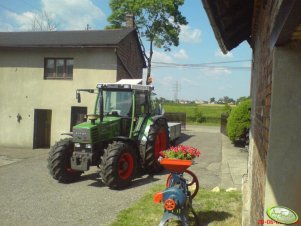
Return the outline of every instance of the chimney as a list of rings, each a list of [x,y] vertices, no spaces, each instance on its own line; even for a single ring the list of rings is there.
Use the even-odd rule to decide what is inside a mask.
[[[126,14],[125,17],[126,27],[129,28],[135,28],[135,25],[134,18],[133,14]]]

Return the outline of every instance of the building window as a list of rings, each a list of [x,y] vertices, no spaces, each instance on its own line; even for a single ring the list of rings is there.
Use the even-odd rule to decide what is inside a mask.
[[[73,59],[59,58],[45,58],[44,69],[44,79],[72,79],[73,77],[73,67],[74,63]]]
[[[72,106],[71,109],[71,114],[70,131],[74,130],[73,129],[73,125],[74,126],[80,123],[88,121],[87,120],[85,116],[87,115],[87,107],[82,107]]]

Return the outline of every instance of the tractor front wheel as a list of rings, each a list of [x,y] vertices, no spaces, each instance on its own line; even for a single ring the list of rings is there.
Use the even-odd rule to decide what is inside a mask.
[[[134,178],[137,166],[137,156],[134,148],[130,144],[119,141],[116,141],[111,144],[109,144],[107,149],[105,149],[101,164],[100,171],[100,175],[104,184],[113,189],[117,189],[125,187],[129,185],[133,178]]]
[[[71,160],[72,154],[74,150],[74,145],[72,141],[72,139],[68,138],[61,140],[54,145],[50,150],[48,160],[48,167],[49,171],[53,178],[59,181],[59,182],[66,183],[72,182],[78,180],[83,172],[74,170],[71,167]]]

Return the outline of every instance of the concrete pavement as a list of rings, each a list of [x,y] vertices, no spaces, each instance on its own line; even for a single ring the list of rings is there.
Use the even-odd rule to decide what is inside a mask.
[[[188,125],[186,131],[184,131],[186,136],[191,136],[191,138],[186,141],[182,141],[182,143],[196,147],[198,147],[201,151],[201,157],[196,159],[196,164],[190,168],[199,178],[201,187],[210,188],[217,186],[223,189],[234,188],[238,190],[242,190],[242,178],[247,172],[248,152],[239,147],[235,147],[228,138],[228,137],[220,133],[220,128],[211,126],[198,126]],[[217,151],[216,149],[220,149],[221,151]]]
[[[235,147],[233,145],[230,141],[225,135],[221,135],[222,137],[222,149],[221,182],[221,188],[230,188],[230,187],[239,189],[240,191],[242,188],[242,179],[243,175],[247,174],[248,154],[245,149],[241,148]]]
[[[47,164],[48,150],[42,149],[28,149],[6,148],[0,147],[0,201],[1,205],[0,218],[1,225],[17,225],[89,225],[107,225],[114,220],[119,211],[129,206],[136,201],[155,183],[165,183],[166,177],[166,172],[160,175],[151,176],[145,175],[134,180],[130,188],[119,191],[111,190],[103,185],[98,175],[98,168],[93,168],[82,176],[81,180],[75,183],[69,184],[62,184],[58,183],[49,176],[46,166]],[[241,176],[246,172],[247,166],[247,152],[241,152],[239,148],[234,148],[227,138],[219,133],[219,128],[212,127],[187,126],[187,130],[183,131],[182,138],[178,141],[186,145],[195,146],[201,150],[201,157],[196,159],[196,164],[190,168],[198,177],[201,186],[210,189],[217,186],[224,188],[235,187],[240,189],[241,185]]]

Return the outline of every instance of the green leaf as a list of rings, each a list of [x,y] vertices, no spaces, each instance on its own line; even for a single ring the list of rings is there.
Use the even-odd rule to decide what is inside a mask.
[[[136,27],[141,38],[145,38],[150,44],[149,52],[144,54],[150,58],[150,64],[152,59],[152,45],[162,48],[166,51],[170,51],[171,46],[178,46],[179,42],[180,26],[188,24],[185,17],[180,13],[180,7],[184,4],[184,0],[138,0],[140,1],[132,0],[110,0],[109,4],[112,11],[112,14],[108,17],[108,21],[110,24],[107,29],[125,28],[125,15],[130,14],[134,15]]]

